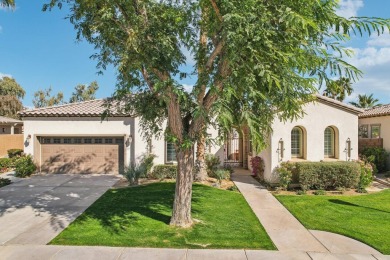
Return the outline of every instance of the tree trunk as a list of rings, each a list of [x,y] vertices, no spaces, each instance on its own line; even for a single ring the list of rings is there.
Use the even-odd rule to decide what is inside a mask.
[[[195,178],[196,181],[202,181],[206,180],[208,176],[207,172],[207,168],[205,160],[205,153],[206,139],[204,135],[202,134],[197,143],[197,147],[195,169],[196,169]]]
[[[192,173],[193,164],[193,159],[194,146],[188,149],[181,149],[177,153],[178,170],[177,173],[175,195],[173,207],[172,217],[170,223],[172,225],[186,228],[191,226],[193,223],[191,215],[191,209],[192,187],[193,178]]]

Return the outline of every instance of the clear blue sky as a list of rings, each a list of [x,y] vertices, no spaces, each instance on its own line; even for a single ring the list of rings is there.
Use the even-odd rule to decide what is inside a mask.
[[[33,92],[52,86],[54,94],[59,91],[64,92],[65,100],[68,100],[76,84],[87,84],[95,80],[99,83],[100,88],[97,94],[98,98],[110,96],[114,90],[116,78],[114,69],[110,68],[102,75],[97,75],[96,62],[89,58],[95,51],[92,46],[85,42],[75,42],[76,33],[72,25],[64,18],[67,14],[66,10],[55,10],[51,12],[41,12],[42,6],[47,1],[35,0],[16,0],[17,6],[16,10],[12,11],[0,9],[0,76],[9,75],[16,79],[26,91],[26,96],[23,102],[25,106],[32,106]],[[345,45],[354,48],[357,55],[350,61],[365,72],[363,79],[354,84],[355,93],[345,101],[350,101],[356,98],[357,94],[372,93],[383,103],[390,103],[390,34],[379,38],[375,37],[359,39],[355,39]],[[390,18],[390,0],[342,0],[340,14],[348,17],[352,15],[365,16],[372,16]],[[195,79],[187,79],[185,83],[189,85],[193,84]]]

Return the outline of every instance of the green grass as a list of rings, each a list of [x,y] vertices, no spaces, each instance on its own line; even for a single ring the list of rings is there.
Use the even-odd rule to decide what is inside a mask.
[[[131,188],[109,190],[50,243],[54,245],[94,245],[140,247],[177,248],[231,248],[276,249],[265,231],[241,194],[236,192],[222,190],[202,185],[195,184],[193,188],[192,211],[194,218],[201,222],[188,229],[175,228],[169,225],[174,195],[175,183],[156,183],[150,185]]]
[[[375,248],[384,254],[390,254],[390,190],[385,190],[379,193],[359,196],[296,196],[276,195],[277,199],[308,229],[320,230],[332,232],[344,235],[361,241]]]

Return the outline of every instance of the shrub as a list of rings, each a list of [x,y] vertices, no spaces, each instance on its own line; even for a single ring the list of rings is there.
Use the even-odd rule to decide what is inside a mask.
[[[278,172],[279,182],[279,187],[284,190],[287,190],[289,184],[291,183],[292,179],[292,171],[289,169],[288,164],[289,163],[283,163],[278,167],[276,169],[277,174]]]
[[[358,188],[363,189],[367,188],[372,183],[373,179],[373,168],[371,164],[369,162],[359,161],[361,169],[361,172],[359,181]]]
[[[262,182],[264,179],[264,161],[261,157],[257,156],[251,158],[251,163],[253,176],[258,176]]]
[[[319,190],[317,190],[312,193],[315,195],[326,195],[326,191],[321,189]]]
[[[375,166],[378,172],[385,172],[387,169],[387,162],[389,154],[385,149],[377,147],[367,147],[362,150],[361,155],[362,159],[364,160],[365,158],[369,161],[375,164]]]
[[[145,177],[150,173],[153,167],[154,158],[156,158],[156,155],[152,154],[146,154],[148,155],[144,155],[141,161],[141,164],[143,164],[146,170]]]
[[[217,180],[221,183],[222,180],[226,179],[230,179],[231,175],[230,176],[230,171],[222,169],[219,169],[215,171],[214,174]]]
[[[23,149],[9,149],[10,150],[7,150],[8,156],[9,158],[18,157],[16,156],[21,156],[23,152]]]
[[[298,162],[296,163],[289,163],[285,166],[292,174],[292,180],[299,184],[303,190],[314,189],[333,189],[337,187],[351,188],[358,186],[360,175],[360,164],[356,162]]]
[[[306,190],[297,190],[296,193],[296,195],[305,195],[306,194]]]
[[[217,172],[219,165],[220,167],[220,159],[218,156],[211,154],[206,154],[205,159],[205,161],[207,169],[206,168],[207,173],[210,177],[214,177],[215,176],[214,174],[216,170]]]
[[[221,169],[226,170],[230,172],[230,175],[234,173],[234,169],[231,165],[227,164],[225,166],[224,164],[221,168]]]
[[[36,171],[36,167],[37,168],[33,161],[31,156],[29,155],[25,156],[23,156],[17,159],[15,163],[15,176],[17,177],[24,178],[29,176]]]
[[[11,180],[4,178],[0,178],[0,188],[5,186],[11,184]]]
[[[141,163],[142,164],[131,164],[130,166],[125,168],[123,173],[121,174],[129,181],[130,185],[138,185],[139,183],[139,178],[143,176],[146,176],[147,170],[146,165]]]
[[[175,165],[155,165],[153,171],[149,174],[149,178],[156,179],[165,179],[163,178],[171,179],[175,179],[177,174],[177,166]]]
[[[12,161],[10,158],[0,158],[0,170],[7,169],[11,167]]]

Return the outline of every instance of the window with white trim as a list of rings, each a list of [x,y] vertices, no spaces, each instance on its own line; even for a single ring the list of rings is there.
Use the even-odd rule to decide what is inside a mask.
[[[294,127],[291,132],[291,156],[294,158],[303,158],[303,130],[299,127]]]
[[[327,127],[324,132],[324,156],[327,158],[334,158],[335,156],[335,132],[333,128],[331,127]]]

